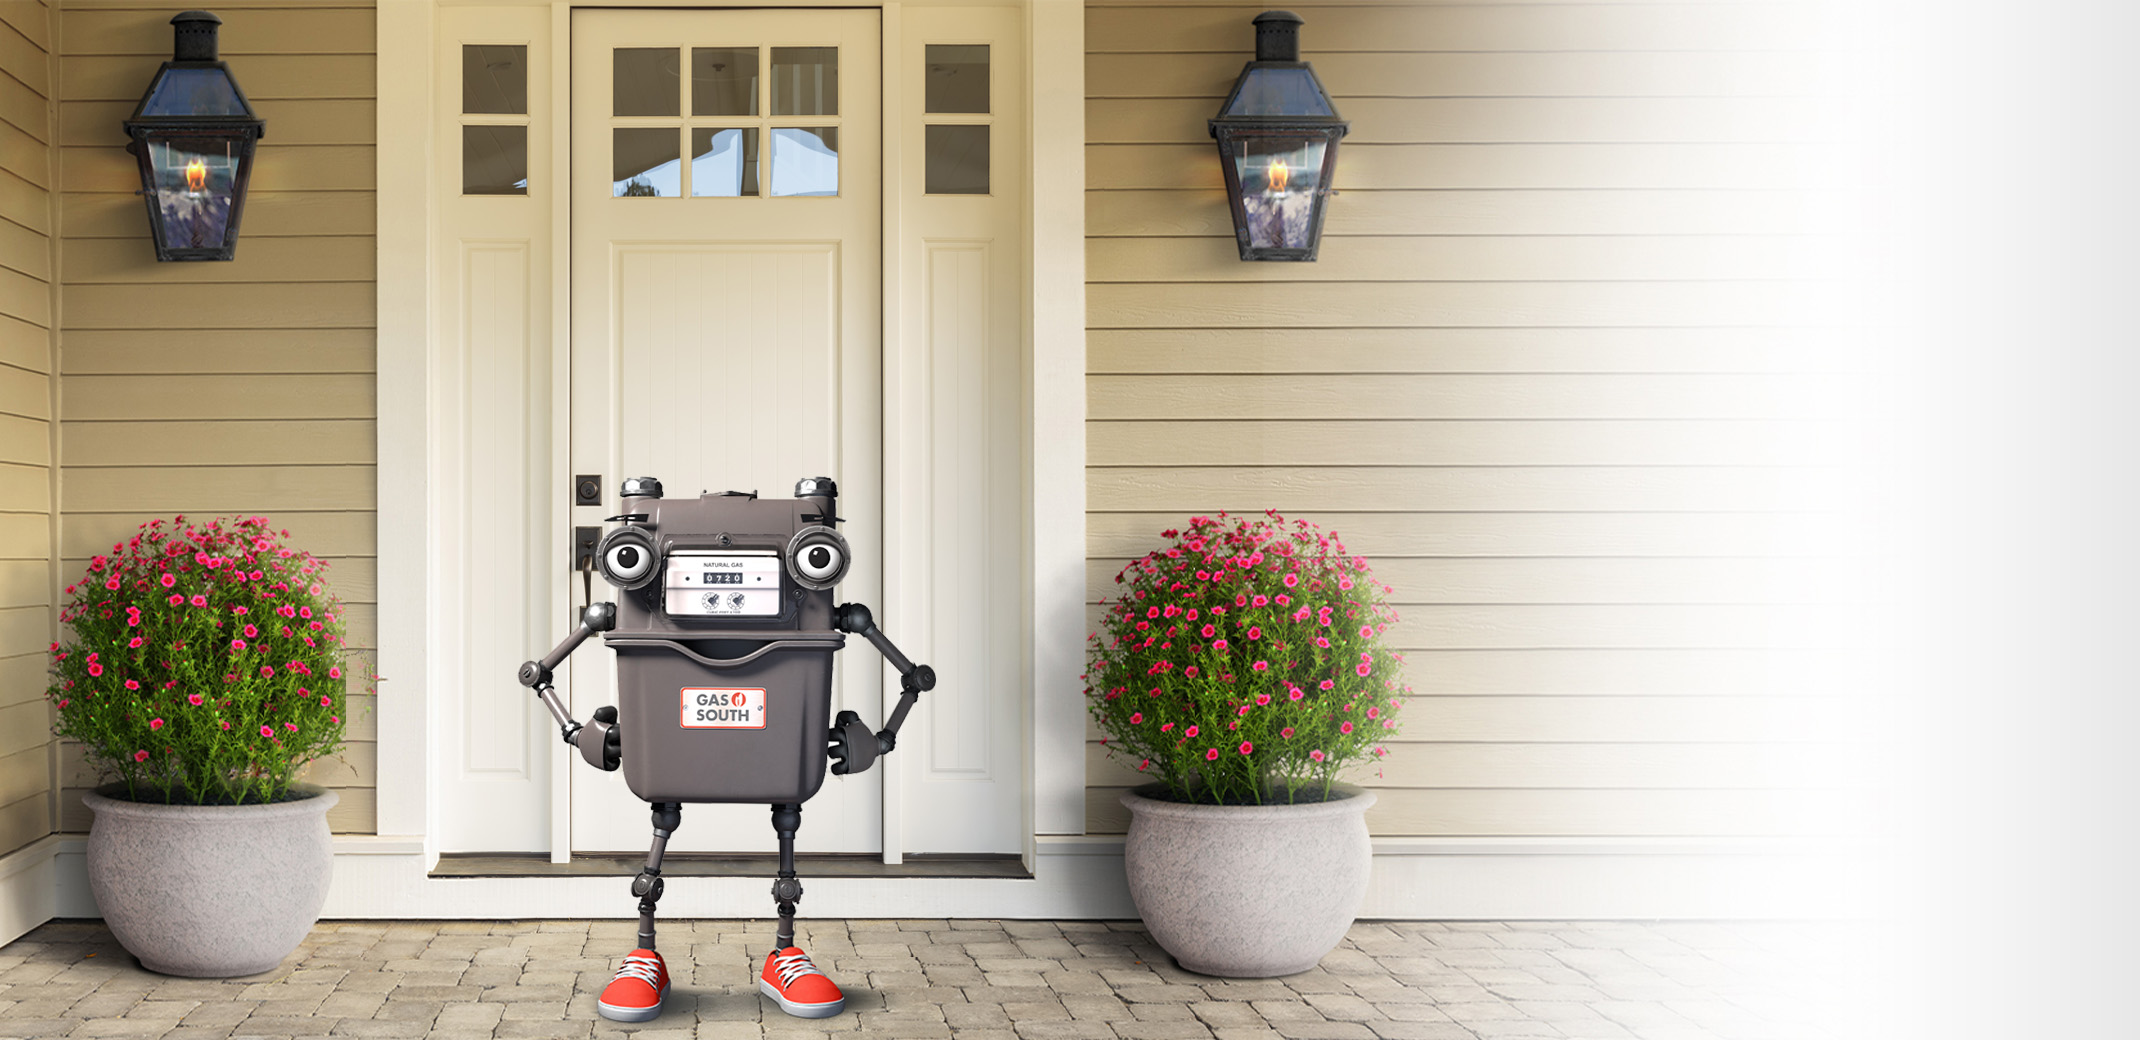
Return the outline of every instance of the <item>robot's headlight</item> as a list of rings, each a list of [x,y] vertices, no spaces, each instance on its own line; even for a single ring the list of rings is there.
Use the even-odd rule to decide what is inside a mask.
[[[639,528],[625,527],[608,532],[598,547],[598,566],[604,578],[616,587],[628,590],[643,587],[651,581],[655,573],[656,553],[649,537]]]
[[[806,528],[795,535],[789,544],[785,557],[790,575],[798,584],[813,590],[829,589],[839,582],[846,572],[851,556],[847,544],[839,534],[830,528],[818,526]]]

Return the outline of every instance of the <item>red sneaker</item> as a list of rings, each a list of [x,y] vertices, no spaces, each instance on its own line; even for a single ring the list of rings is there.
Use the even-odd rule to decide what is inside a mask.
[[[626,956],[614,979],[604,990],[598,1000],[598,1012],[603,1018],[621,1022],[643,1022],[658,1017],[670,982],[663,960],[654,950],[636,949]]]
[[[760,991],[775,1000],[788,1015],[803,1018],[823,1018],[838,1014],[844,1007],[844,996],[838,987],[816,967],[802,950],[792,946],[769,954],[758,983]]]

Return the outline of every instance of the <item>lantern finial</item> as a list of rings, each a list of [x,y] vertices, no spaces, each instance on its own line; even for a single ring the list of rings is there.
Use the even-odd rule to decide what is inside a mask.
[[[1256,61],[1299,62],[1299,29],[1305,20],[1291,11],[1273,10],[1264,12],[1253,20],[1256,30]]]
[[[182,12],[171,19],[174,30],[174,61],[218,61],[218,31],[222,20],[217,15],[206,11],[194,10]]]

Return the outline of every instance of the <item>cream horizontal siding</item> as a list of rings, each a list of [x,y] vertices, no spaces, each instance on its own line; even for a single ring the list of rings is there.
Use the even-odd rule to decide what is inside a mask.
[[[1206,124],[1252,50],[1253,6],[1095,4],[1087,6],[1088,596],[1093,626],[1118,570],[1191,514],[1273,508],[1335,528],[1393,589],[1414,700],[1388,758],[1351,774],[1380,792],[1369,826],[1386,836],[1719,837],[1829,834],[1849,826],[1863,763],[1847,687],[1852,564],[1838,558],[1856,411],[1845,348],[1822,332],[1838,320],[1834,199],[1815,178],[1829,124],[1817,17],[1791,4],[1308,4],[1303,49],[1353,129],[1343,145],[1317,263],[1240,263]],[[1088,830],[1117,833],[1127,821],[1115,798],[1138,774],[1106,755],[1088,723]]]
[[[52,233],[53,109],[52,11],[44,0],[22,0],[0,5],[0,855],[12,851],[53,831],[54,747],[46,701],[46,648],[55,630],[52,477],[54,464],[53,407],[54,242]]]
[[[349,606],[351,643],[362,652],[376,646],[375,119],[374,10],[362,3],[249,3],[219,7],[221,54],[269,126],[258,153],[235,261],[156,264],[134,167],[119,126],[171,46],[170,9],[143,2],[70,5],[63,13],[58,116],[63,293],[59,461],[62,472],[60,568],[70,577],[146,519],[174,515],[266,515],[298,545],[330,561],[330,586]],[[375,698],[355,697],[346,754],[317,764],[308,776],[342,795],[329,820],[338,833],[375,831]],[[75,794],[95,779],[77,747],[60,755],[61,828],[83,830],[89,821]]]

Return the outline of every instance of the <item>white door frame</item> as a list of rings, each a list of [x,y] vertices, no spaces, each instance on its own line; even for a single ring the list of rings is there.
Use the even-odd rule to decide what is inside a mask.
[[[440,108],[454,104],[435,66],[439,0],[394,0],[378,8],[378,200],[379,575],[381,603],[379,670],[385,678],[380,699],[379,835],[423,837],[427,866],[437,858],[429,719],[443,701],[430,695],[462,681],[459,649],[449,644],[444,604],[457,600],[436,576],[438,560],[455,552],[456,489],[436,479],[445,466],[440,374],[436,251],[440,232],[434,121]],[[1051,200],[1043,210],[1027,203],[1024,365],[1027,634],[1024,685],[1027,865],[1034,866],[1035,836],[1081,835],[1084,829],[1083,711],[1078,681],[1083,651],[1085,520],[1084,394],[1034,393],[1034,387],[1082,386],[1084,371],[1083,4],[1070,0],[1023,0],[1027,63],[1026,198]],[[550,265],[553,399],[563,394],[569,320],[569,198],[552,190]],[[532,0],[496,6],[523,19],[546,11],[550,43],[568,41],[573,6],[755,6],[673,0]],[[554,45],[549,80],[553,112],[569,110],[569,47]],[[896,67],[902,10],[923,4],[882,4],[887,68]],[[569,136],[555,133],[547,170],[552,185],[569,178]],[[886,544],[893,542],[920,503],[887,498]],[[553,850],[569,848],[568,799],[554,799]],[[915,420],[887,400],[887,445]],[[553,530],[570,527],[562,488],[555,488]],[[899,357],[898,326],[886,313],[885,357]],[[562,783],[569,750],[558,744],[551,760],[553,784]],[[897,263],[885,264],[887,311],[897,297]],[[885,191],[893,192],[898,166],[887,134]],[[898,241],[897,206],[886,206],[885,242]],[[557,423],[552,441],[563,474],[565,427]],[[898,77],[886,76],[885,106],[895,111]],[[568,603],[565,575],[554,581],[553,604]],[[785,6],[847,6],[806,0]],[[530,155],[531,171],[543,168],[542,157]]]

